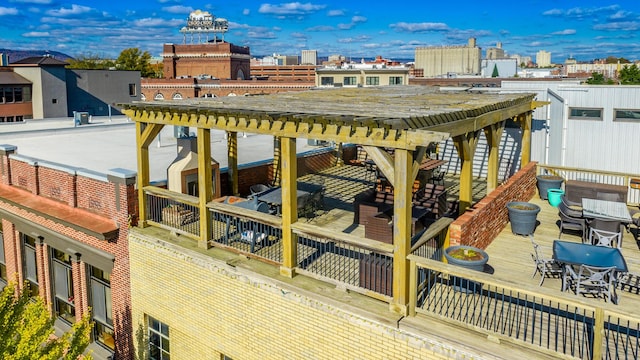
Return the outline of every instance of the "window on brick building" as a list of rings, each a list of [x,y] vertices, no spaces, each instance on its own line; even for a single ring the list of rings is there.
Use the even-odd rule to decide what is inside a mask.
[[[91,300],[92,316],[94,323],[94,340],[112,350],[115,349],[112,313],[112,306],[110,282],[110,273],[101,270],[93,266],[89,266],[91,293]]]
[[[23,271],[26,283],[25,291],[29,291],[30,297],[33,298],[39,296],[39,285],[37,273],[37,269],[36,252],[35,248],[36,244],[36,239],[21,232],[22,248]]]
[[[169,332],[169,326],[157,320],[150,316],[148,316],[148,328],[149,350],[149,360],[170,360]]]
[[[136,85],[135,83],[132,83],[128,84],[129,91],[129,95],[133,97],[133,96],[137,96],[137,92]]]
[[[51,261],[54,299],[53,304],[55,315],[62,320],[70,324],[75,323],[75,307],[73,283],[72,268],[72,260],[71,255],[51,247]]]

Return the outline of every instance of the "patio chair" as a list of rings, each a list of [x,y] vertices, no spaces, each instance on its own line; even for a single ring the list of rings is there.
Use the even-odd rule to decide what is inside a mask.
[[[541,251],[539,244],[534,241],[533,235],[529,235],[530,240],[533,246],[534,251],[531,255],[535,265],[534,273],[532,275],[532,279],[539,272],[541,276],[539,286],[543,286],[542,285],[546,276],[550,276],[560,278],[562,274],[562,268],[560,264],[554,260],[545,258]]]
[[[444,185],[444,182],[445,172],[440,169],[441,168],[437,168],[432,171],[432,174],[430,179],[431,183]]]
[[[615,242],[616,247],[619,249],[621,248],[622,236],[622,232],[614,232],[592,228],[589,228],[589,242],[594,245],[598,246],[602,246],[613,247]]]
[[[271,187],[267,185],[263,184],[255,184],[250,186],[250,191],[252,195],[260,194],[261,193],[270,189],[271,189]]]
[[[572,289],[577,295],[590,295],[596,298],[602,296],[609,302],[617,300],[612,295],[615,272],[615,267],[594,267],[586,265],[580,265],[578,272],[576,273],[575,268],[567,265],[563,280],[563,284],[565,284],[565,289]]]
[[[582,242],[585,242],[587,237],[587,224],[586,219],[582,218],[581,214],[576,211],[569,208],[562,202],[558,205],[560,221],[560,230],[558,238],[560,239],[562,234],[564,230],[569,230],[580,231],[582,238]]]
[[[621,221],[617,220],[604,219],[598,218],[594,218],[590,220],[589,219],[588,224],[589,228],[595,228],[593,229],[603,230],[611,232],[622,232],[622,225]]]

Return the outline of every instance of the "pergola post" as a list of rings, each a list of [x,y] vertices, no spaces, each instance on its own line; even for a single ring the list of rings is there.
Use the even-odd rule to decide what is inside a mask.
[[[394,212],[393,221],[394,227],[393,236],[394,248],[393,271],[393,300],[390,306],[391,310],[404,315],[408,315],[410,269],[407,257],[411,250],[411,240],[412,236],[411,232],[412,212],[412,191],[413,179],[411,171],[406,171],[413,168],[413,155],[411,151],[403,149],[396,149],[394,157]]]
[[[227,134],[228,170],[228,177],[230,185],[231,194],[237,196],[239,195],[238,180],[238,153],[237,132],[228,131]]]
[[[464,213],[468,207],[470,207],[473,202],[473,160],[479,136],[479,131],[474,131],[453,138],[461,163],[460,181],[459,200],[459,214]]]
[[[521,167],[525,166],[530,162],[531,156],[531,137],[532,115],[532,110],[523,114],[518,115],[522,131],[522,139],[521,162]]]
[[[202,128],[198,127],[197,132],[198,174],[199,215],[200,223],[200,240],[198,246],[205,249],[209,248],[208,240],[212,233],[212,219],[206,204],[212,200],[213,192],[211,158],[211,146],[210,129]]]
[[[272,168],[274,172],[272,181],[272,185],[277,186],[280,184],[281,160],[281,140],[279,136],[274,136],[274,152],[273,163]]]
[[[297,206],[297,165],[296,138],[280,138],[281,148],[281,164],[280,171],[281,175],[282,201],[282,231],[283,253],[282,265],[280,268],[280,275],[292,278],[295,274],[295,268],[297,265],[297,237],[292,230],[292,224],[298,221]]]
[[[486,193],[488,194],[492,192],[498,185],[499,161],[499,146],[506,121],[503,121],[498,123],[490,125],[484,128],[485,136],[487,140],[489,150],[487,174],[487,188]]]
[[[136,142],[137,160],[138,174],[137,178],[139,213],[138,227],[147,227],[147,214],[146,216],[147,203],[145,194],[143,188],[150,185],[150,171],[149,150],[149,146],[165,125],[159,124],[153,124],[137,121],[136,124]],[[145,121],[148,117],[143,117]]]

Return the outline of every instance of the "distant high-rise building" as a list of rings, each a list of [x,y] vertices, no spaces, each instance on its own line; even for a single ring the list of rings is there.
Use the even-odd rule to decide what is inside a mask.
[[[301,60],[301,64],[304,65],[317,65],[317,50],[302,50]]]
[[[497,42],[496,47],[487,49],[486,58],[487,60],[501,59],[505,58],[505,53],[503,48],[502,50],[502,44],[501,42]]]
[[[467,45],[459,46],[427,47],[420,47],[415,49],[415,69],[423,69],[424,77],[432,77],[447,76],[452,74],[461,75],[476,75],[480,74],[482,52],[480,47],[476,46],[476,38],[470,38]]]
[[[551,66],[551,53],[544,50],[541,50],[537,52],[536,57],[536,63],[538,67],[547,67]]]

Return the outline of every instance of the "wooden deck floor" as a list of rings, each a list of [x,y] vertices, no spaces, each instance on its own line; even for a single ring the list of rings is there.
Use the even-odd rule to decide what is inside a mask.
[[[534,270],[534,265],[531,255],[533,248],[529,238],[524,236],[515,235],[511,233],[510,225],[509,223],[486,250],[490,257],[489,264],[493,270],[493,275],[498,278],[529,287],[537,287],[540,280],[539,274],[532,278],[532,274]],[[559,238],[559,218],[557,209],[553,207],[546,201],[541,199],[536,195],[530,202],[535,203],[542,208],[537,218],[539,223],[534,232],[534,239],[540,246],[545,257],[550,259],[552,255],[552,245],[554,240]],[[602,299],[593,299],[581,297],[581,300],[590,301],[596,304],[613,310],[640,316],[640,294],[617,290],[620,300],[618,305],[607,303]],[[634,234],[623,231],[622,253],[625,259],[630,272],[640,274],[640,247],[634,238]],[[556,295],[569,297],[575,299],[576,295],[572,292],[561,293],[561,278],[546,278],[542,287],[551,291]],[[580,234],[567,231],[561,235],[561,240],[581,242]]]

